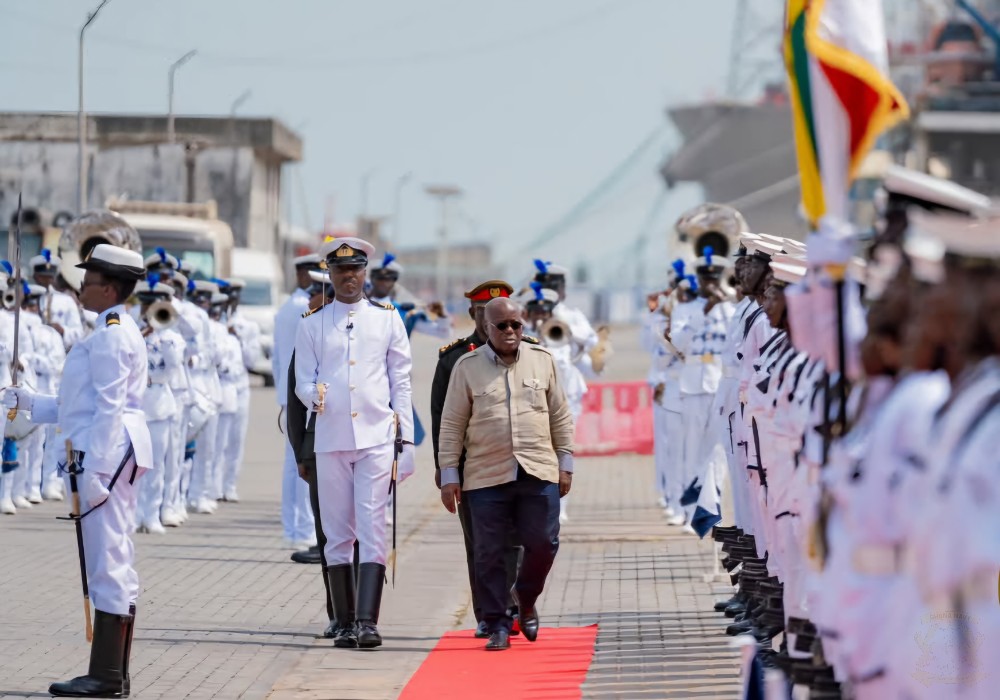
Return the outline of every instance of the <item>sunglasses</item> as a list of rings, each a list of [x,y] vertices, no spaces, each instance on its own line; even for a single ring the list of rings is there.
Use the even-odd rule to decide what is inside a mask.
[[[497,324],[491,324],[501,332],[505,332],[509,330],[520,331],[523,327],[523,323],[519,321],[504,321]]]

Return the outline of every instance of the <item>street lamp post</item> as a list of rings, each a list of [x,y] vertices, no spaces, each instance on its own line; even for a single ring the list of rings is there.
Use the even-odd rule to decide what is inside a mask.
[[[232,152],[230,186],[230,212],[229,223],[239,230],[238,216],[239,212],[236,187],[238,164],[238,153],[235,122],[237,110],[251,97],[252,91],[248,88],[236,98],[231,104],[229,116],[229,135]],[[249,247],[250,243],[249,221],[244,229],[243,239],[237,232],[237,245]]]
[[[456,186],[448,185],[425,186],[425,192],[429,195],[438,199],[440,203],[441,220],[439,233],[440,241],[437,253],[436,268],[436,284],[437,300],[447,305],[449,290],[448,284],[449,246],[448,232],[449,218],[449,200],[462,196],[462,190]]]
[[[168,143],[173,144],[175,141],[175,124],[173,104],[174,102],[174,84],[175,74],[178,69],[192,59],[196,54],[197,50],[191,50],[172,64],[171,65],[168,72],[168,112],[167,127]]]
[[[82,214],[86,207],[87,201],[86,183],[87,179],[87,161],[85,156],[86,140],[86,115],[84,109],[84,71],[83,67],[84,53],[84,35],[87,28],[96,18],[103,7],[107,4],[110,0],[101,0],[100,5],[92,12],[88,16],[86,21],[80,30],[78,53],[78,184],[78,213]]]

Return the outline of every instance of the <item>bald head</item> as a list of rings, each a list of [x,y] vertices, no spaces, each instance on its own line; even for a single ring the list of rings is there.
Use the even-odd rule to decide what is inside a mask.
[[[489,342],[499,357],[508,363],[516,359],[523,332],[523,322],[521,318],[521,309],[519,305],[508,298],[500,298],[492,299],[485,307],[485,317],[487,334]]]
[[[495,323],[498,319],[505,318],[512,314],[516,314],[516,318],[520,319],[520,306],[510,298],[498,297],[488,302],[485,307],[486,319],[488,323]]]

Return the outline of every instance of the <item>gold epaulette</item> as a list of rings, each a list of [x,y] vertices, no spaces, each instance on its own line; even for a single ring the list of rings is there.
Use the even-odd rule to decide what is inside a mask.
[[[329,301],[314,309],[310,310],[302,314],[302,318],[308,317],[321,310],[330,303]]]
[[[439,355],[443,355],[452,349],[463,343],[465,339],[460,337],[451,343],[441,347],[439,350]]]
[[[111,326],[120,325],[120,319],[117,313],[111,312],[106,317],[106,326]]]
[[[383,309],[388,310],[396,310],[396,308],[393,304],[389,303],[377,303],[377,301],[374,305]]]
[[[523,334],[522,339],[523,341],[533,345],[539,345],[541,344],[539,339],[529,335]]]

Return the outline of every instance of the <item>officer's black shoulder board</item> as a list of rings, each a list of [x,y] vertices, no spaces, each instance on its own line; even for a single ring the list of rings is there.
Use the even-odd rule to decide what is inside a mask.
[[[522,340],[532,345],[540,345],[540,340],[530,335],[524,334],[522,336]]]
[[[325,308],[330,302],[329,301],[314,309],[310,310],[302,314],[302,318],[308,317]]]
[[[106,315],[106,325],[107,327],[120,325],[120,319],[117,313],[112,312]]]
[[[370,305],[386,310],[395,310],[395,306],[389,303],[382,303],[374,301],[369,298]]]
[[[439,350],[439,356],[443,356],[455,348],[464,343],[466,339],[462,338],[459,338],[449,344],[442,346]]]

